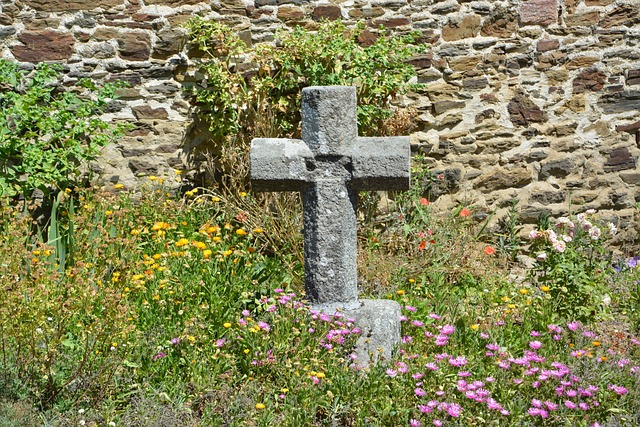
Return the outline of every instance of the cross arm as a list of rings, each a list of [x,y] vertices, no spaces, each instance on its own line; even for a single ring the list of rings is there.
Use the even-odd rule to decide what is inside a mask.
[[[352,184],[359,190],[371,191],[392,190],[408,190],[410,183],[410,137],[375,137],[373,138],[358,138],[351,147]]]
[[[291,139],[257,138],[252,140],[250,151],[250,171],[252,187],[255,191],[302,191],[307,187],[308,177],[307,162],[313,160],[313,154],[307,145],[301,140]]]

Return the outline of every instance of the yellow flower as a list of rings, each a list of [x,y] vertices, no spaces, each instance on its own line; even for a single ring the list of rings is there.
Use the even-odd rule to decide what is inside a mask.
[[[475,331],[477,331],[478,330],[480,325],[478,324],[474,324],[470,326],[471,329]]]
[[[515,309],[516,307],[516,305],[514,304],[509,304],[507,305],[509,309]]]
[[[119,184],[115,184],[113,188],[116,189],[121,189],[125,186],[121,183],[117,183]]]
[[[242,228],[236,230],[236,234],[240,235],[242,236],[247,234]]]
[[[153,225],[152,230],[152,231],[165,230],[169,229],[171,225],[165,222],[157,222]]]
[[[403,290],[397,290],[397,294],[400,295],[405,295],[405,291]]]
[[[36,256],[41,254],[41,251],[39,250],[34,250],[33,252],[33,256],[34,255]]]
[[[415,279],[411,278],[409,280],[408,278],[409,283],[415,283]]]
[[[113,213],[114,212],[110,210],[106,210],[108,211],[105,211],[105,215],[108,216],[112,215]]]
[[[182,170],[174,170],[174,172],[176,175],[180,175],[182,174]]]
[[[153,299],[157,301],[158,300],[160,299],[160,296],[157,294],[153,296]]]
[[[288,388],[282,388],[281,391],[282,393],[286,393],[290,391],[289,390]]]
[[[256,409],[260,410],[265,409],[266,406],[262,403],[256,403],[255,406]]]
[[[145,275],[139,274],[135,274],[137,275],[132,276],[132,280],[139,280],[145,277],[143,276]]]
[[[155,260],[157,260],[161,258],[163,256],[160,254],[155,254],[151,257]]]
[[[247,193],[245,192],[240,192],[240,196],[242,197],[246,197]]]
[[[601,343],[598,341],[593,341],[592,344],[595,348],[596,347],[600,346]]]
[[[206,228],[206,232],[210,234],[214,233],[219,231],[219,227],[215,226],[209,226]]]
[[[137,229],[132,229],[130,233],[132,235],[139,235],[141,232],[141,230]]]
[[[219,197],[215,196],[210,199],[214,202],[219,202],[221,199]]]
[[[523,289],[525,288],[521,289],[520,288],[519,292],[524,295],[528,293],[529,292],[528,289]]]
[[[325,376],[325,373],[321,372],[317,372],[316,375],[317,378],[321,378],[319,379],[325,378],[326,374]]]
[[[206,249],[206,244],[202,242],[196,241],[193,242],[193,244],[197,249],[202,250]]]
[[[253,232],[256,233],[261,233],[264,231],[260,228],[254,228]]]
[[[504,296],[501,298],[503,302],[507,302],[511,300],[510,299],[508,296]]]
[[[211,250],[207,249],[203,251],[203,257],[205,258],[209,258],[211,256],[212,252]]]
[[[230,328],[232,326],[231,323],[227,322],[226,322],[222,325],[226,328]]]
[[[249,349],[245,349],[243,350],[244,354],[247,354],[251,351]]]
[[[147,178],[151,181],[156,181],[157,179],[157,177],[153,175],[151,176],[150,176]]]
[[[234,252],[231,250],[227,250],[223,252],[224,257],[225,256],[228,256],[232,254]]]
[[[180,247],[184,246],[188,244],[189,244],[189,240],[185,238],[180,238],[175,244],[175,246]]]
[[[219,242],[221,239],[221,237],[219,236],[215,236],[211,239],[215,242]]]
[[[544,292],[549,292],[550,289],[549,286],[544,285],[539,288]]]
[[[196,338],[194,336],[190,335],[186,338],[191,342],[195,342]]]

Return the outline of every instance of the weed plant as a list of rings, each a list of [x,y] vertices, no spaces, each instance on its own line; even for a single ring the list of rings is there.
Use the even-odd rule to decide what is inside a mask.
[[[419,192],[397,196],[388,220],[360,232],[362,295],[394,299],[402,305],[402,340],[392,361],[367,367],[355,358],[353,345],[362,332],[349,316],[313,312],[306,305],[300,279],[301,267],[293,254],[264,252],[279,231],[265,227],[260,212],[241,209],[232,200],[251,202],[251,194],[241,193],[226,198],[197,188],[172,197],[155,177],[138,198],[120,188],[61,193],[49,230],[39,239],[27,212],[5,204],[1,211],[0,333],[2,348],[0,376],[0,425],[203,425],[262,425],[557,426],[638,425],[640,410],[640,342],[637,335],[637,259],[629,258],[606,270],[610,257],[584,229],[586,241],[574,235],[572,251],[593,263],[592,288],[581,288],[581,281],[570,290],[589,293],[578,300],[589,310],[572,310],[576,302],[551,286],[561,286],[564,272],[549,265],[550,257],[568,253],[555,250],[548,229],[540,229],[532,244],[548,255],[523,282],[509,279],[509,254],[497,251],[474,218],[473,207],[460,207],[446,214],[433,213],[429,201]],[[597,227],[596,212],[580,217]]]

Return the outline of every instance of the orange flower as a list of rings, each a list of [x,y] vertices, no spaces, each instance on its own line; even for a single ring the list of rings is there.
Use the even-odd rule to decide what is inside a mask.
[[[430,204],[430,203],[426,198],[422,197],[420,201],[421,205],[425,205],[425,206]]]
[[[495,254],[495,248],[494,248],[491,246],[486,246],[484,249],[484,253],[489,256]]]
[[[468,217],[470,214],[471,213],[470,210],[465,207],[464,209],[463,207],[459,213],[459,216],[462,217]]]
[[[419,251],[421,251],[425,249],[426,245],[426,240],[422,240],[419,245],[418,248]]]

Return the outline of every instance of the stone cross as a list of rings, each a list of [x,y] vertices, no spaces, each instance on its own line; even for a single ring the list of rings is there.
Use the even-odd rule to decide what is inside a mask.
[[[252,188],[257,191],[301,191],[304,212],[304,238],[305,292],[313,308],[325,312],[352,311],[355,318],[372,317],[371,321],[380,321],[380,310],[390,309],[389,317],[395,316],[396,306],[390,306],[390,301],[358,301],[356,253],[357,249],[356,224],[357,191],[404,190],[409,188],[410,168],[410,145],[408,137],[363,138],[358,136],[356,94],[355,87],[330,86],[304,88],[302,94],[302,140],[290,139],[256,138],[252,141],[250,155]],[[396,340],[395,323],[391,325],[392,340]]]

